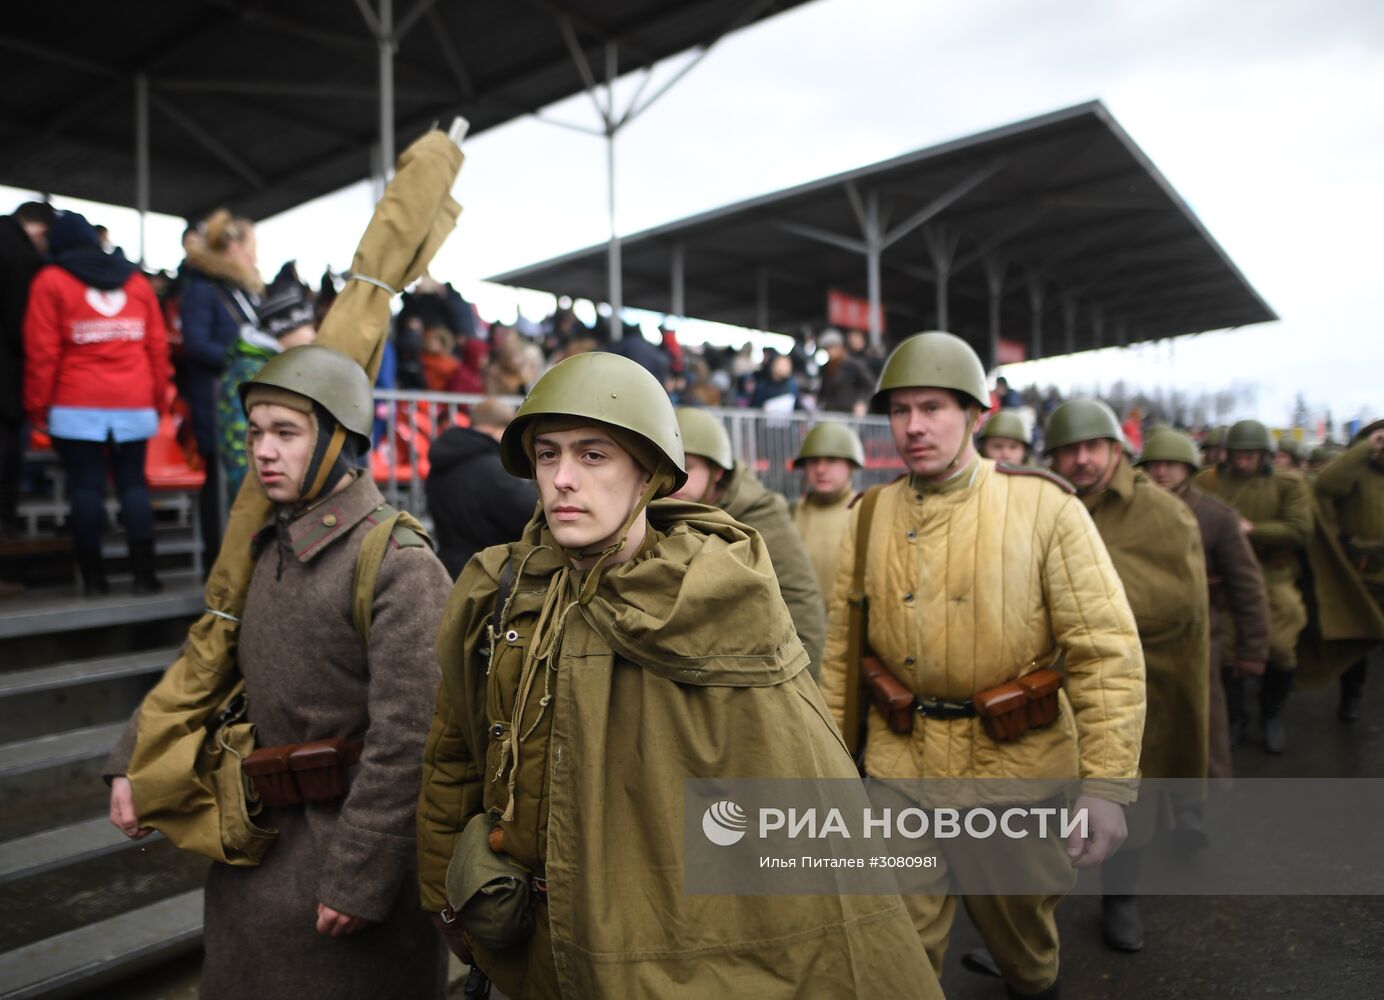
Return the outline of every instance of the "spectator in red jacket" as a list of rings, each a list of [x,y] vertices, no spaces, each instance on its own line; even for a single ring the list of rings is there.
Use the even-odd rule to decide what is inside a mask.
[[[161,310],[149,282],[121,253],[104,253],[94,228],[78,213],[57,213],[47,235],[52,264],[42,269],[33,280],[24,325],[24,406],[34,427],[46,428],[65,467],[69,484],[74,542],[85,593],[90,596],[109,592],[101,558],[104,490],[108,468],[118,491],[137,593],[153,593],[163,589],[154,572],[154,531],[145,470],[146,441],[156,433],[160,414],[167,408],[172,374]]]

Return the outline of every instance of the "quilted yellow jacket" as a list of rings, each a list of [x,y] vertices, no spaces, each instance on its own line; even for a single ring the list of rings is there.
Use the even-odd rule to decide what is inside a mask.
[[[1135,622],[1120,580],[1086,509],[1061,481],[1038,470],[1002,473],[991,460],[979,459],[945,484],[918,487],[905,478],[882,489],[871,526],[865,588],[869,608],[868,635],[871,647],[894,674],[920,696],[962,700],[1048,664],[1063,653],[1065,679],[1058,721],[1010,743],[993,742],[976,718],[948,720],[915,716],[912,734],[895,734],[876,710],[870,708],[864,762],[867,774],[882,778],[1081,778],[1086,792],[1115,801],[1129,802],[1138,767],[1145,712],[1144,664]],[[820,684],[825,699],[843,730],[849,593],[860,507],[858,503],[840,555]]]

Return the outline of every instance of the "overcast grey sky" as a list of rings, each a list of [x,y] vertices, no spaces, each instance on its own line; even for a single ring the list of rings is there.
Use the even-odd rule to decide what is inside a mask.
[[[1053,381],[1064,387],[1108,384],[1119,378],[1147,386],[1218,386],[1234,380],[1258,386],[1258,403],[1246,413],[1282,423],[1298,390],[1340,419],[1384,412],[1384,291],[1378,238],[1384,227],[1384,4],[1367,2],[1132,0],[976,0],[963,4],[901,0],[818,0],[729,37],[649,112],[620,135],[618,227],[625,233],[1093,98],[1102,99],[1282,318],[1278,323],[1151,346],[1033,363],[1010,372],[1012,382]],[[480,277],[600,241],[605,235],[605,147],[594,138],[525,118],[471,140],[455,193],[465,208],[457,231],[439,255],[433,273],[458,284],[489,318],[514,314],[513,294],[479,285]],[[267,221],[260,227],[261,264],[269,274],[286,258],[298,257],[305,277],[346,264],[371,210],[369,187],[362,183]],[[153,264],[176,264],[178,222],[161,219],[151,230]],[[595,115],[583,94],[549,109],[550,115],[592,125]],[[101,213],[126,248],[136,244],[129,212]],[[546,302],[530,295],[522,303],[536,317]],[[660,78],[676,72],[682,56],[658,68]]]

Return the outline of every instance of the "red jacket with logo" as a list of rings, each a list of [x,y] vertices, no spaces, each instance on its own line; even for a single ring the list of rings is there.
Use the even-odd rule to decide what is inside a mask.
[[[107,409],[154,409],[165,412],[172,375],[165,328],[155,293],[143,275],[134,271],[121,289],[103,290],[92,288],[58,266],[44,267],[33,279],[24,324],[24,408],[31,418],[44,424],[49,407],[60,406]]]

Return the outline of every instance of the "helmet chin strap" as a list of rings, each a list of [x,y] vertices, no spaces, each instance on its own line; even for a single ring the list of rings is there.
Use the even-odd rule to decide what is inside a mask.
[[[949,478],[958,468],[961,459],[970,445],[980,413],[979,409],[969,406],[965,409],[967,413],[966,432],[963,436],[960,446],[953,458],[943,470],[938,479]]]
[[[673,474],[661,463],[639,495],[613,543],[604,548],[599,554],[564,548],[564,554],[572,561],[587,559],[598,554],[597,561],[588,572],[578,598],[578,603],[587,604],[594,596],[603,572],[613,557],[621,551],[627,542],[629,534],[636,520],[661,489],[672,486]]]

